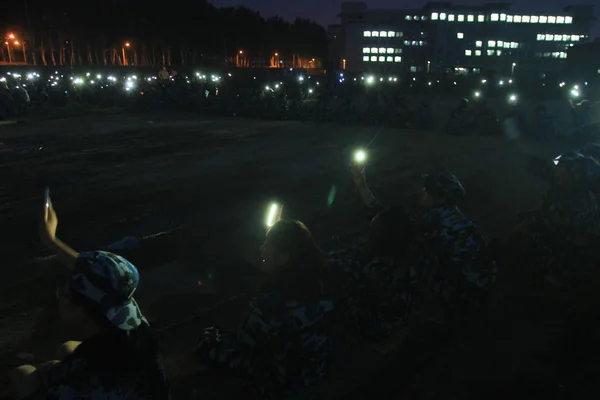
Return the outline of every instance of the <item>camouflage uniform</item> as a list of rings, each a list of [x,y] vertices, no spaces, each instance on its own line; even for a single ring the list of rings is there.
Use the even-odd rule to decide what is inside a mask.
[[[139,275],[137,269],[124,258],[108,252],[97,251],[79,255],[69,283],[69,290],[72,295],[80,295],[98,305],[99,309],[116,329],[102,333],[87,339],[77,347],[75,351],[64,360],[50,369],[45,377],[47,386],[46,399],[77,399],[110,400],[129,399],[137,400],[148,399],[170,399],[165,371],[158,354],[137,354],[130,339],[144,330],[144,334],[149,334],[148,324],[132,296],[139,283]]]
[[[596,248],[600,237],[600,212],[596,196],[590,189],[589,183],[595,181],[600,174],[600,165],[590,158],[577,153],[570,152],[562,155],[557,161],[567,167],[571,176],[580,183],[580,189],[568,189],[555,185],[544,195],[540,207],[530,214],[520,227],[522,240],[521,244],[528,253],[533,254],[536,259],[535,264],[545,276],[550,277],[555,283],[564,284],[589,277],[595,269]]]
[[[341,312],[347,327],[357,329],[359,334],[365,338],[375,340],[388,336],[396,329],[404,324],[410,312],[412,304],[412,293],[416,279],[416,271],[405,262],[403,266],[395,257],[374,257],[366,261],[362,261],[361,252],[361,247],[355,246],[345,250],[330,253],[330,263],[339,275],[341,290],[339,294]]]
[[[425,189],[432,196],[446,199],[449,203],[429,209],[421,218],[421,230],[418,235],[416,247],[419,254],[418,270],[429,287],[448,308],[454,308],[464,303],[473,303],[478,304],[483,300],[497,273],[497,264],[489,258],[487,243],[473,222],[464,216],[455,203],[465,197],[464,189],[456,177],[448,172],[437,172],[425,175]]]
[[[249,380],[249,384],[265,398],[271,398],[277,394],[288,392],[296,393],[303,388],[317,386],[326,375],[331,354],[330,341],[326,324],[327,314],[333,310],[333,302],[327,299],[308,298],[301,300],[296,300],[276,288],[264,290],[250,302],[250,315],[239,328],[235,338],[214,327],[206,328],[198,341],[197,350],[202,362],[230,369],[241,377]]]

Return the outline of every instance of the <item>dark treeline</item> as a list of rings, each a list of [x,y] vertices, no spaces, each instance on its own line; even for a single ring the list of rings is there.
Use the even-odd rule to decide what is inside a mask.
[[[16,32],[27,44],[27,51],[41,63],[39,59],[46,57],[64,57],[67,65],[70,58],[80,58],[71,64],[83,63],[102,64],[102,60],[119,57],[124,43],[131,43],[131,49],[135,48],[135,57],[145,55],[146,60],[155,60],[166,54],[176,63],[183,58],[189,63],[204,59],[226,61],[242,51],[249,56],[268,57],[277,52],[283,57],[297,56],[322,58],[326,56],[327,37],[324,28],[310,20],[298,19],[290,23],[277,17],[264,19],[258,12],[243,7],[229,8],[216,8],[205,0],[182,2],[150,2],[143,0],[61,0],[57,1],[35,0],[15,0],[3,6],[4,12],[0,14],[0,23],[5,32]]]

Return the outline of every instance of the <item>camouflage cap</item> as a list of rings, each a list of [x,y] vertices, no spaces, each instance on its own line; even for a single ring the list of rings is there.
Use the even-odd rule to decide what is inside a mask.
[[[452,202],[457,201],[463,201],[466,195],[466,192],[459,180],[455,175],[447,171],[441,170],[443,171],[431,171],[422,175],[425,181],[424,186],[425,190],[433,197],[445,199]]]
[[[97,304],[110,322],[121,330],[132,330],[147,322],[133,297],[132,297],[139,284],[139,273],[135,266],[124,258],[112,253],[100,251],[79,254],[70,282],[71,290],[80,294]]]
[[[600,144],[596,143],[586,143],[579,151],[582,155],[590,157],[600,162]]]
[[[578,182],[587,184],[597,182],[600,178],[600,164],[593,158],[577,152],[572,151],[564,153],[555,159],[555,165],[566,168],[570,175]]]

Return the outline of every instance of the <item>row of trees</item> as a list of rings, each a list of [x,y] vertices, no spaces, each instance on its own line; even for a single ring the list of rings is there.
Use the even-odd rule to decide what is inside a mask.
[[[43,0],[17,0],[5,6],[6,12],[0,14],[1,21],[7,32],[13,32],[22,37],[31,59],[46,65],[105,64],[161,64],[221,63],[235,58],[240,51],[250,57],[270,58],[276,51],[283,57],[291,58],[293,54],[308,58],[325,58],[327,51],[327,36],[323,27],[309,20],[298,19],[290,23],[278,17],[265,19],[257,12],[243,7],[229,8],[216,8],[205,0],[199,0],[179,5],[175,3],[153,4],[140,0],[90,0],[85,2],[72,0],[50,2]]]

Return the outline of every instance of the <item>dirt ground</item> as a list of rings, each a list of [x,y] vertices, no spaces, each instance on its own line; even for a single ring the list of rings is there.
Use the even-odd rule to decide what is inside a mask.
[[[231,270],[224,266],[256,263],[264,229],[264,213],[269,202],[276,199],[285,205],[284,216],[303,220],[322,243],[335,234],[366,229],[366,223],[349,178],[348,164],[352,150],[370,144],[367,177],[374,193],[385,203],[411,204],[420,195],[421,173],[435,166],[446,166],[460,177],[469,195],[463,211],[475,220],[488,238],[501,235],[513,225],[517,212],[534,207],[545,187],[527,166],[527,155],[552,156],[564,148],[557,144],[507,140],[500,137],[450,137],[440,133],[370,127],[343,127],[332,124],[206,118],[192,115],[136,115],[120,114],[74,118],[0,127],[0,219],[3,232],[1,247],[3,276],[0,280],[0,372],[30,359],[21,353],[34,354],[33,362],[45,361],[62,341],[73,338],[57,324],[54,291],[64,278],[64,271],[48,259],[37,238],[37,218],[41,211],[44,187],[48,185],[60,220],[58,236],[80,251],[97,248],[129,235],[147,235],[182,226],[184,232],[170,250],[178,254],[174,262],[155,266],[138,265],[143,275],[137,299],[160,331],[170,372],[179,380],[182,370],[190,371],[183,356],[192,352],[201,327],[239,312],[244,299],[204,312],[202,308],[235,294],[233,290],[215,294],[210,285],[197,285],[211,273],[225,281]],[[180,392],[181,398],[199,398],[201,392]],[[336,200],[329,206],[328,199],[333,190]]]

